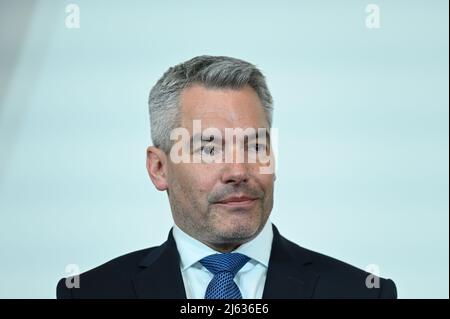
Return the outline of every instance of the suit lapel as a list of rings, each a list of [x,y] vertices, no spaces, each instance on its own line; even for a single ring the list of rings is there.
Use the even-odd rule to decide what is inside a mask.
[[[277,299],[281,298],[290,299],[301,299],[312,298],[313,292],[319,276],[311,268],[312,261],[308,252],[300,248],[301,255],[296,252],[294,256],[291,245],[293,245],[280,235],[276,227],[273,226],[274,235],[273,239],[271,255],[269,263],[267,276],[263,294],[263,299]]]
[[[263,295],[263,299],[278,299],[282,298],[289,299],[311,298],[319,275],[310,268],[312,261],[308,252],[300,247],[301,254],[293,254],[291,245],[294,245],[280,235],[276,227],[273,226],[274,235],[266,280]],[[171,230],[170,232],[167,241],[162,245],[155,249],[140,262],[139,266],[143,270],[137,274],[133,280],[134,287],[138,298],[158,299],[186,299],[185,289],[179,265],[179,256]]]
[[[186,299],[185,290],[179,264],[179,256],[171,230],[169,234],[168,239],[164,244],[155,249],[140,262],[139,267],[143,269],[133,280],[135,290],[138,298],[155,299]]]

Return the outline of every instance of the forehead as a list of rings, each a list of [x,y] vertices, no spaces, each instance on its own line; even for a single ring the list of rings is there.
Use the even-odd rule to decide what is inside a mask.
[[[180,98],[181,112],[181,123],[183,127],[192,128],[192,124],[193,120],[201,120],[202,127],[215,127],[221,129],[229,127],[234,128],[238,127],[245,128],[250,127],[257,128],[268,127],[268,125],[262,104],[255,90],[248,85],[240,89],[224,89],[206,88],[200,85],[195,85],[183,90]]]

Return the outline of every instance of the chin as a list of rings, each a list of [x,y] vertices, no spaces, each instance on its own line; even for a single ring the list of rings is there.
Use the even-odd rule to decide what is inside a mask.
[[[215,226],[216,237],[222,241],[241,243],[244,241],[247,241],[251,239],[255,236],[259,229],[259,225],[253,220],[244,221],[240,220],[241,221],[236,221],[224,222],[216,228]]]

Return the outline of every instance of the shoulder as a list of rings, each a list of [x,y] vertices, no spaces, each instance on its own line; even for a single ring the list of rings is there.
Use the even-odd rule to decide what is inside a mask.
[[[347,263],[329,256],[304,248],[281,236],[279,236],[285,248],[293,258],[305,263],[305,259],[310,265],[308,267],[314,271],[318,276],[317,284],[315,288],[314,295],[319,298],[397,298],[397,292],[395,284],[391,279],[381,278]]]
[[[139,272],[139,263],[146,257],[157,251],[158,247],[153,247],[132,252],[113,259],[95,268],[81,274],[77,279],[73,277],[60,279],[57,285],[57,299],[74,298],[134,298],[132,282],[133,277]],[[73,286],[78,283],[78,287]]]

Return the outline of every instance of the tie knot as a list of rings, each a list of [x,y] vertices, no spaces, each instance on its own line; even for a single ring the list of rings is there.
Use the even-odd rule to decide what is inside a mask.
[[[210,255],[200,260],[200,263],[212,273],[215,275],[221,272],[228,272],[232,273],[234,278],[235,274],[251,259],[247,256],[239,253],[222,253],[220,254],[216,254]]]

